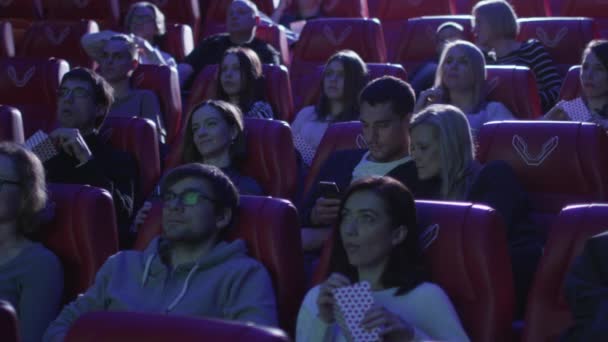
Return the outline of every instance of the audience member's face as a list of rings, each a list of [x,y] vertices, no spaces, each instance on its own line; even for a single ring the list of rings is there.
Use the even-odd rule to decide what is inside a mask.
[[[580,81],[582,86],[584,95],[588,98],[608,97],[608,71],[593,52],[589,51],[585,55],[583,59],[580,77]]]
[[[226,21],[227,32],[231,33],[234,32],[244,32],[251,31],[256,24],[256,16],[252,8],[246,3],[242,1],[236,0],[233,1],[228,10]]]
[[[19,185],[14,183],[20,181],[14,162],[7,156],[3,154],[0,154],[0,222],[14,221],[18,213],[20,202],[20,190]]]
[[[169,187],[163,195],[163,210],[162,214],[163,230],[163,236],[173,242],[192,243],[203,242],[214,236],[219,229],[212,199],[214,199],[212,188],[206,181],[195,178],[184,178]]]
[[[328,64],[324,71],[323,90],[326,96],[331,100],[343,100],[344,92],[344,82],[345,78],[344,71],[344,67],[342,61],[335,60]]]
[[[203,158],[207,159],[221,155],[228,152],[232,141],[236,136],[237,133],[235,129],[230,127],[220,112],[210,105],[206,105],[195,111],[192,116],[192,128],[193,140],[197,149]]]
[[[363,135],[369,149],[371,159],[376,162],[390,162],[402,158],[407,155],[408,133],[408,119],[400,117],[392,111],[390,102],[380,103],[373,106],[368,103],[362,102],[360,110],[360,118],[363,128]]]
[[[436,38],[436,51],[439,56],[443,50],[444,46],[448,43],[453,41],[458,40],[464,39],[463,33],[455,28],[453,27],[447,26],[437,33]]]
[[[82,130],[86,130],[94,128],[96,115],[100,115],[99,108],[95,102],[93,87],[86,81],[68,79],[63,82],[58,91],[57,118],[60,126],[64,128],[76,128]]]
[[[471,62],[465,53],[463,48],[455,46],[450,49],[446,53],[444,61],[442,65],[442,82],[449,90],[470,90],[474,85],[474,78],[473,78]]]
[[[391,221],[384,204],[384,202],[380,197],[370,190],[360,190],[350,195],[346,201],[341,214],[342,218],[339,226],[342,242],[350,264],[358,268],[365,268],[384,267],[384,266],[393,247],[394,239],[393,240],[394,233]]]
[[[490,21],[484,15],[476,14],[474,18],[473,33],[475,38],[475,42],[477,46],[484,47],[489,47],[491,42],[492,36],[492,30]]]
[[[432,126],[425,124],[420,124],[412,129],[410,135],[411,140],[410,145],[410,154],[416,164],[419,179],[425,180],[439,175],[441,168],[440,148],[438,139]]]
[[[130,29],[132,33],[147,40],[151,42],[157,33],[157,29],[154,12],[152,9],[146,6],[139,6],[134,9],[131,19]]]
[[[100,61],[100,74],[110,83],[126,79],[128,79],[136,66],[128,49],[128,43],[120,40],[108,40],[103,49],[102,57]]]
[[[220,83],[225,93],[229,96],[238,96],[241,90],[241,76],[240,63],[238,58],[236,54],[232,53],[226,55],[221,64],[220,79]]]

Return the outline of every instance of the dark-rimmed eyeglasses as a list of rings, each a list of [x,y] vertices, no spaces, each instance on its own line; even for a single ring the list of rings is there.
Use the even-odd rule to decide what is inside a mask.
[[[209,196],[199,191],[195,190],[187,190],[178,194],[171,192],[167,192],[162,195],[162,200],[165,205],[172,203],[176,198],[179,205],[188,207],[196,205],[200,203],[202,199],[207,200],[211,202],[215,202],[215,200]]]

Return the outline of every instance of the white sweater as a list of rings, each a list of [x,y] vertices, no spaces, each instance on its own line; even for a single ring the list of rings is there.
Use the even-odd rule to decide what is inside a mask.
[[[414,327],[416,332],[415,341],[423,340],[460,341],[469,341],[456,312],[449,298],[439,286],[428,282],[422,284],[405,294],[398,296],[394,296],[396,288],[372,292],[375,303],[383,306],[392,312],[397,314],[403,319]],[[299,311],[296,332],[296,342],[341,342],[347,340],[337,324],[326,324],[318,318],[318,310],[316,302],[320,286],[316,286],[308,292]]]

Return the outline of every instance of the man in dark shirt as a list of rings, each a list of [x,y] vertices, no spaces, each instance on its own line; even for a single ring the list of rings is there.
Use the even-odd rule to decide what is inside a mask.
[[[353,180],[369,176],[391,176],[408,186],[415,194],[418,182],[416,167],[409,155],[409,123],[415,101],[415,95],[409,84],[394,77],[386,76],[369,83],[362,91],[359,98],[360,108],[360,118],[363,128],[363,135],[369,150],[357,149],[334,152],[322,166],[315,182],[300,209],[302,227],[302,241],[304,250],[308,252],[318,250],[322,245],[332,226],[337,221],[340,199],[322,197],[318,184],[322,181],[335,182],[339,189],[344,192]]]
[[[210,36],[206,38],[185,58],[184,62],[193,68],[183,74],[189,79],[186,84],[186,88],[189,88],[192,81],[201,70],[208,64],[219,64],[224,53],[228,48],[236,46],[241,46],[249,48],[257,53],[262,63],[269,64],[280,64],[279,53],[269,44],[255,38],[256,27],[260,21],[259,13],[256,5],[248,0],[234,0],[228,9],[226,20],[227,33],[223,33]]]
[[[50,133],[50,137],[59,149],[59,154],[44,163],[49,182],[92,185],[108,190],[112,195],[116,212],[120,238],[122,246],[129,241],[128,230],[133,210],[133,202],[135,190],[136,165],[132,157],[126,153],[114,149],[105,137],[99,135],[98,130],[107,115],[113,100],[111,87],[103,78],[91,70],[83,68],[76,68],[65,74],[59,87],[57,107],[58,128]]]

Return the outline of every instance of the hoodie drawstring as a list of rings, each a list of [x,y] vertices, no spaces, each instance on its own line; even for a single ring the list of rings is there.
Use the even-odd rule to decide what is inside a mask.
[[[166,311],[169,312],[173,309],[184,296],[188,289],[189,283],[191,278],[198,268],[200,264],[195,264],[192,268],[189,273],[179,294],[169,306],[168,306]]]
[[[149,255],[146,261],[145,265],[144,270],[141,281],[141,286],[143,287],[145,284],[150,270],[151,264],[153,260],[156,255],[156,253]]]

